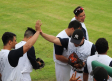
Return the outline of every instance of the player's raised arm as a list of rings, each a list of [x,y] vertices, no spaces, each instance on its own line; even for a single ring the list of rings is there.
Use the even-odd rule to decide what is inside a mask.
[[[59,38],[56,37],[51,35],[46,34],[42,32],[40,33],[42,37],[50,42],[51,42],[57,45],[62,46],[61,42],[60,42]]]
[[[39,30],[42,37],[50,42],[54,43],[54,44],[62,46],[60,41],[59,38],[58,38],[54,36],[43,33],[40,27],[40,25],[39,27],[37,23],[35,26],[37,29],[38,32]]]
[[[31,37],[23,47],[23,55],[25,53],[33,46],[37,39],[39,35],[41,30],[40,27],[42,24],[40,20],[39,19],[36,23],[35,30],[36,28],[36,32],[32,37],[32,39]]]

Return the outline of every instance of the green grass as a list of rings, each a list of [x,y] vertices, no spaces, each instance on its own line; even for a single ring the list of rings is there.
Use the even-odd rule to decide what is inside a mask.
[[[1,38],[3,33],[7,31],[11,32],[16,33],[17,37],[17,42],[21,41],[23,38],[24,31],[26,30],[26,27],[35,27],[35,23],[38,19],[42,21],[42,28],[43,32],[56,36],[59,32],[68,27],[68,25],[72,17],[74,17],[73,10],[79,5],[84,7],[86,15],[86,19],[85,22],[89,35],[89,40],[94,43],[96,42],[96,41],[99,37],[103,37],[107,39],[109,43],[109,48],[108,55],[112,57],[112,34],[111,29],[112,31],[112,26],[111,21],[112,23],[112,17],[111,12],[112,14],[112,9],[111,4],[112,6],[112,1],[110,0],[67,0],[14,0],[1,0],[0,3],[0,38]],[[45,62],[45,66],[43,69],[35,71],[33,70],[32,74],[31,72],[32,81],[55,81],[55,65],[53,61],[53,44],[47,41],[40,36],[39,37],[35,45],[34,45],[36,52],[36,56],[42,58]],[[0,42],[0,47],[2,50],[3,45],[1,39]]]

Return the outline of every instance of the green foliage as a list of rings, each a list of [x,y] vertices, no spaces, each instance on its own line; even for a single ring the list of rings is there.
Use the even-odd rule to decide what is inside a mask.
[[[3,33],[7,31],[12,32],[17,34],[17,42],[21,41],[23,38],[24,31],[26,30],[26,27],[30,27],[34,28],[35,27],[35,23],[38,19],[42,21],[42,28],[43,32],[56,36],[59,32],[68,27],[68,25],[70,21],[74,16],[73,11],[79,5],[84,7],[86,15],[86,18],[85,23],[88,30],[89,36],[89,40],[94,43],[99,37],[103,37],[107,39],[109,43],[109,49],[108,53],[112,58],[112,43],[111,38],[112,34],[111,30],[112,30],[111,26],[112,18],[111,12],[112,14],[112,9],[111,4],[112,6],[112,1],[110,0],[67,0],[14,0],[1,0],[0,3],[0,38],[1,38]],[[36,56],[42,58],[45,62],[46,65],[45,66],[43,69],[34,71],[31,73],[32,80],[35,81],[55,81],[55,64],[53,61],[53,44],[47,41],[40,36],[39,37],[35,45],[34,45],[36,53]],[[1,39],[0,42],[0,47],[2,50],[3,45]]]

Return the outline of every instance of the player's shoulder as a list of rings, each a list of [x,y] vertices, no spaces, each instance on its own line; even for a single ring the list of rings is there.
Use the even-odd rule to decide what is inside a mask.
[[[57,36],[61,34],[65,33],[65,30],[63,30],[57,34]]]
[[[105,56],[109,59],[106,60],[111,59],[112,61],[112,57],[111,57],[107,55]]]
[[[91,41],[84,39],[85,43],[93,45],[93,43]]]
[[[68,38],[68,36],[65,31],[66,30],[61,31],[56,37],[67,38]]]
[[[17,43],[15,46],[16,49],[21,47],[22,46],[27,42],[24,41],[20,41],[22,42]]]
[[[97,54],[90,56],[88,56],[87,61],[90,61],[97,57]]]

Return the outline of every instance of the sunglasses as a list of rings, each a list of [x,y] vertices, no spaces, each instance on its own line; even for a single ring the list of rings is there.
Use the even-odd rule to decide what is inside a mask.
[[[84,10],[81,6],[81,8],[78,8],[75,13],[80,12],[78,11],[83,11]]]

